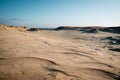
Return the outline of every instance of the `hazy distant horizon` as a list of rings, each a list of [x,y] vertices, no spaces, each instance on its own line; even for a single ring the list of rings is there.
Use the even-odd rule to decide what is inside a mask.
[[[120,5],[119,6],[120,0],[0,0],[0,23],[3,24],[11,25],[26,26],[35,26],[50,27],[69,26],[103,26],[107,27],[112,26],[120,26]]]
[[[71,25],[64,25],[52,26],[48,26],[36,25],[15,25],[11,24],[13,25],[8,24],[4,24],[2,25],[13,26],[24,26],[32,28],[41,28],[45,29],[43,28],[47,29],[48,28],[53,29],[64,26],[73,27],[92,27],[90,26],[95,27],[93,26],[97,27],[95,26],[104,27],[120,27],[120,26],[106,26],[94,25],[81,26]],[[2,24],[1,22],[0,24]]]

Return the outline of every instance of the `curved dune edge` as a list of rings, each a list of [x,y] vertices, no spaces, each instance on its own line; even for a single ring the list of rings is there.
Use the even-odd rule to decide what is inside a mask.
[[[38,79],[43,80],[41,79],[46,80],[58,80],[60,79],[71,80],[73,79],[78,80],[82,79],[82,76],[80,75],[87,75],[85,76],[96,75],[98,77],[100,77],[102,79],[113,79],[118,80],[120,77],[120,75],[119,75],[115,73],[109,72],[104,70],[92,68],[79,68],[80,74],[73,74],[72,72],[72,74],[68,71],[67,70],[67,66],[65,69],[65,67],[58,64],[52,61],[44,59],[32,57],[15,57],[13,58],[1,58],[0,61],[1,66],[0,67],[0,71],[1,71],[0,75],[0,79],[3,80],[1,79],[9,80],[13,80],[17,79],[21,80],[21,79],[23,80],[32,79],[32,78],[37,80]],[[103,65],[105,66],[105,64],[100,64]],[[98,64],[100,63],[95,63]],[[93,78],[94,80],[94,77]]]
[[[3,25],[2,28],[0,26],[0,80],[119,80],[120,78],[120,56],[119,51],[108,50],[112,48],[115,49],[120,47],[119,42],[119,34],[106,33],[102,32],[89,34],[90,33],[83,33],[79,31],[61,31],[51,30],[53,31],[47,30],[27,31],[28,30],[23,27],[10,27]]]

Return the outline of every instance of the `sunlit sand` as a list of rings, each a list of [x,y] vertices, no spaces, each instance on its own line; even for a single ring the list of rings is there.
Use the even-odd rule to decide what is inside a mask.
[[[56,29],[58,30],[35,30],[31,31],[27,29],[29,29],[29,27],[13,27],[2,25],[0,25],[0,80],[119,80],[120,78],[120,37],[119,33],[106,32],[104,31],[97,30],[97,32],[84,32],[79,30],[64,30],[64,28],[61,29],[63,30]]]

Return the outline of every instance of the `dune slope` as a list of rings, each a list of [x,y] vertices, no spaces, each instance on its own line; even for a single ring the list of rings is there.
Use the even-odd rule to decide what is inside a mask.
[[[53,31],[46,30],[28,31],[24,28],[11,27],[3,25],[0,25],[0,80],[120,80],[120,56],[119,51],[120,50],[116,51],[110,49],[119,49],[120,47],[119,42],[120,38],[119,34],[115,34],[106,32],[100,32],[100,30],[97,34],[93,33],[89,34],[90,33],[83,33],[79,31],[59,31],[51,30]]]

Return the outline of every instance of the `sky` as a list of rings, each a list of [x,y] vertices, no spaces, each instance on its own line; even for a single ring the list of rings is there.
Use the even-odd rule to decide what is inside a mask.
[[[1,24],[26,26],[39,27],[49,27],[68,26],[120,26],[120,0],[0,0],[0,22]]]

